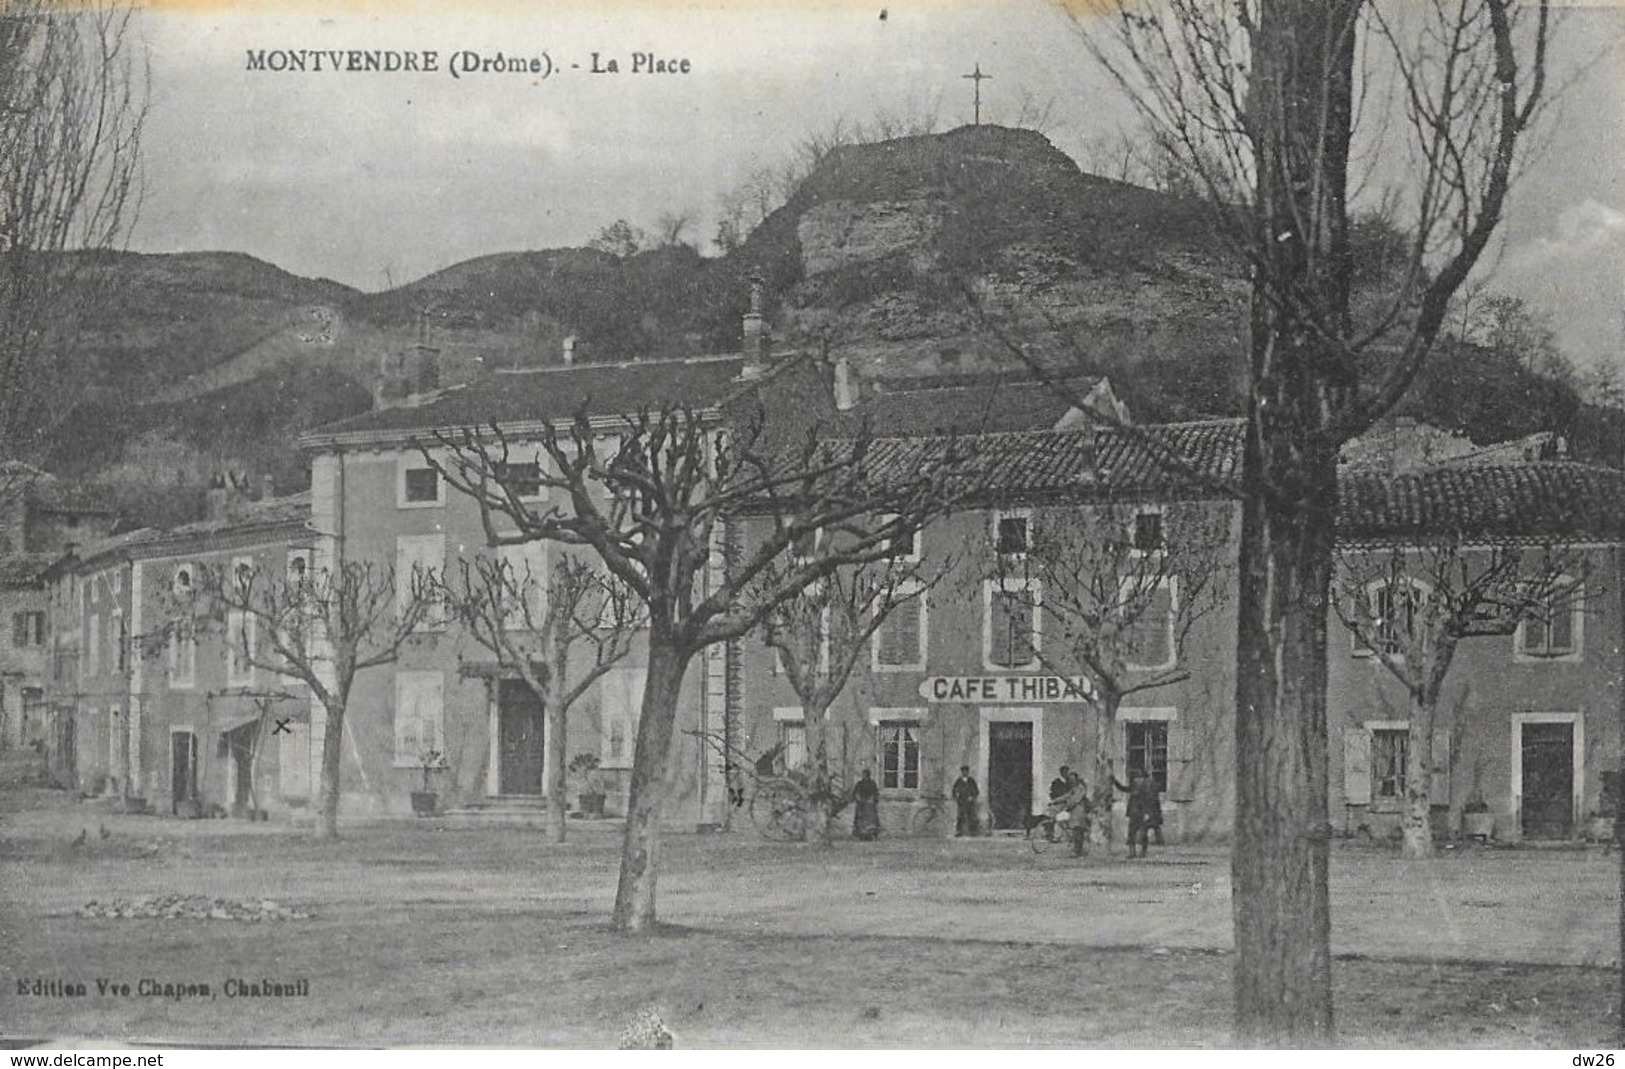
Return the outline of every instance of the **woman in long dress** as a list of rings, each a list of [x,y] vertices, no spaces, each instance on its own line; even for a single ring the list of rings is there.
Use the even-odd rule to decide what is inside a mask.
[[[854,786],[852,794],[854,805],[853,835],[856,840],[871,841],[878,837],[880,826],[878,814],[879,789],[869,769],[864,769],[859,780]]]

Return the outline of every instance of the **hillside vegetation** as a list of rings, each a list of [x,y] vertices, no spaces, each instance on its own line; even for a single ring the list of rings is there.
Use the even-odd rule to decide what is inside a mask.
[[[567,336],[582,360],[670,358],[736,349],[751,277],[762,278],[778,346],[828,345],[848,356],[861,375],[903,376],[1012,366],[1014,344],[1053,364],[1109,375],[1140,420],[1236,414],[1243,408],[1248,288],[1244,268],[1228,255],[1198,203],[1086,174],[1038,133],[985,126],[834,149],[789,198],[725,256],[707,257],[683,243],[630,252],[588,248],[495,253],[454,265],[387,292],[365,294],[327,280],[302,279],[246,255],[220,253],[101,256],[94,283],[109,296],[86,326],[92,365],[80,414],[60,434],[56,466],[71,474],[109,479],[144,520],[188,510],[214,468],[270,474],[287,490],[303,484],[303,462],[290,445],[298,431],[366,408],[384,365],[418,343],[438,348],[447,383],[489,368],[555,363]],[[1617,418],[1582,405],[1572,385],[1536,374],[1516,355],[1455,344],[1443,347],[1406,404],[1406,412],[1486,441],[1557,427],[1596,455],[1617,457]]]

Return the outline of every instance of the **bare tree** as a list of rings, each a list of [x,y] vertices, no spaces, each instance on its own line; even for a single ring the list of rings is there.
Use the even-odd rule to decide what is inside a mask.
[[[1002,517],[994,534],[992,612],[1004,614],[1013,636],[1006,644],[1012,665],[1037,661],[1059,676],[1082,675],[1091,685],[1090,703],[1096,715],[1094,769],[1095,796],[1105,802],[1113,795],[1113,726],[1124,699],[1189,680],[1188,640],[1198,624],[1218,610],[1229,593],[1228,556],[1231,532],[1228,502],[1192,503],[1151,512],[1108,500],[1036,518],[1020,514]],[[1054,626],[1056,641],[1037,641],[1044,628],[1039,616]]]
[[[145,69],[133,55],[128,35],[131,9],[107,0],[72,6],[50,0],[3,0],[0,4],[0,461],[28,460],[38,455],[49,432],[65,417],[83,382],[82,320],[106,283],[93,254],[121,246],[133,222],[140,198],[140,139],[145,113]],[[6,484],[28,469],[7,467]]]
[[[683,244],[683,235],[694,223],[695,213],[688,209],[663,211],[656,220],[655,241],[659,247],[669,247]]]
[[[1569,627],[1590,570],[1586,555],[1560,546],[1528,547],[1515,544],[1474,545],[1462,537],[1448,537],[1425,544],[1408,546],[1346,546],[1339,549],[1333,609],[1359,645],[1405,689],[1409,704],[1404,786],[1403,855],[1409,858],[1426,858],[1434,854],[1430,821],[1431,783],[1441,756],[1434,753],[1435,738],[1448,727],[1439,718],[1440,697],[1460,643],[1475,636],[1509,636],[1522,624],[1538,628],[1547,636],[1539,648],[1560,651],[1573,639]]]
[[[583,411],[566,431],[546,425],[523,448],[539,458],[540,485],[549,495],[542,503],[520,496],[507,438],[497,428],[439,437],[450,458],[442,461],[425,451],[453,487],[478,502],[491,545],[544,541],[589,549],[648,609],[648,667],[637,732],[619,882],[612,922],[619,929],[643,930],[655,925],[660,817],[668,789],[668,765],[682,683],[691,660],[708,646],[740,638],[762,622],[775,606],[844,568],[876,561],[949,505],[957,444],[940,439],[905,447],[864,436],[827,442],[810,433],[802,440],[775,443],[763,435],[759,417],[725,429],[692,411],[676,407],[620,417],[614,429],[597,426]],[[822,528],[826,538],[812,556],[782,569],[775,583],[761,582],[768,570]],[[725,553],[729,524],[755,513],[755,536],[735,553]]]
[[[829,709],[845,687],[855,669],[869,653],[873,637],[895,611],[921,599],[948,569],[941,564],[927,572],[918,560],[896,556],[839,570],[774,605],[762,622],[762,641],[776,653],[786,678],[801,703],[811,779],[810,798],[816,810],[818,832],[825,843],[831,842],[831,826],[839,806],[827,739]],[[787,557],[764,571],[762,587],[778,586],[785,571],[798,566],[805,558],[795,546]],[[850,789],[849,769],[842,768],[843,786]]]
[[[1237,825],[1234,843],[1236,1036],[1241,1043],[1327,1043],[1332,1035],[1325,603],[1332,576],[1338,445],[1390,410],[1408,389],[1432,348],[1453,296],[1476,264],[1501,220],[1520,142],[1544,97],[1549,15],[1547,0],[1429,0],[1424,4],[1381,6],[1361,0],[1256,0],[1216,5],[1200,0],[1169,0],[1154,7],[1118,0],[1093,24],[1079,20],[1087,40],[1155,132],[1196,178],[1221,228],[1251,268],[1253,282],[1247,437],[1243,464],[1237,703]],[[1406,157],[1406,207],[1399,217],[1410,252],[1384,298],[1354,315],[1350,196],[1359,150]]]
[[[620,581],[604,574],[583,557],[561,555],[544,574],[535,574],[529,563],[488,556],[462,559],[458,581],[443,586],[442,595],[453,614],[475,641],[493,654],[501,668],[516,675],[540,701],[547,721],[549,777],[547,833],[550,842],[563,843],[566,836],[566,746],[568,710],[607,672],[631,653],[644,621],[642,605]],[[585,660],[577,664],[577,650],[586,654]]]
[[[248,565],[200,567],[191,606],[182,606],[184,627],[188,620],[207,620],[225,627],[227,657],[307,686],[326,712],[317,808],[319,838],[336,838],[345,719],[354,681],[360,672],[395,662],[402,647],[423,627],[440,615],[435,576],[417,571],[403,577],[364,561],[346,561],[314,573],[296,556],[284,574]],[[426,740],[425,750],[444,750],[443,740]]]
[[[635,227],[625,219],[619,219],[600,230],[588,244],[589,248],[606,253],[619,259],[628,259],[648,246],[648,235],[641,228]]]

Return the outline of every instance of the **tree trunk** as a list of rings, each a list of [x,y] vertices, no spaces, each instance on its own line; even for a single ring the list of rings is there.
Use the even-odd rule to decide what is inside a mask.
[[[567,817],[566,744],[566,712],[559,698],[558,687],[550,687],[543,691],[548,789],[546,826],[546,841],[553,844],[563,844],[566,840]]]
[[[1096,812],[1091,835],[1094,843],[1104,847],[1109,856],[1111,850],[1115,789],[1113,785],[1115,728],[1116,718],[1122,700],[1116,689],[1100,688],[1093,779],[1093,796],[1096,802]]]
[[[1434,857],[1434,848],[1431,826],[1431,777],[1433,764],[1432,745],[1434,710],[1417,701],[1413,701],[1407,742],[1406,783],[1406,802],[1402,825],[1402,858],[1419,860]]]
[[[1349,307],[1350,258],[1347,195],[1357,25],[1365,0],[1263,0],[1252,22],[1246,118],[1256,169],[1248,415],[1242,478],[1242,525],[1239,564],[1236,732],[1236,828],[1232,863],[1236,956],[1234,968],[1236,1039],[1242,1045],[1330,1046],[1333,1034],[1329,939],[1328,741],[1326,711],[1326,616],[1333,561],[1337,496],[1335,423],[1357,396],[1358,372],[1338,350],[1319,341],[1321,331],[1351,333]]]
[[[666,775],[682,683],[690,654],[681,648],[668,626],[652,625],[649,640],[649,662],[637,734],[617,893],[611,923],[614,928],[630,931],[652,930],[656,922],[656,890],[661,813],[667,788]]]
[[[318,815],[316,834],[319,839],[338,839],[337,822],[340,792],[340,777],[345,707],[341,704],[336,707],[327,707],[324,733],[317,809]]]
[[[1326,1045],[1332,1038],[1328,878],[1329,831],[1325,656],[1325,597],[1330,582],[1335,469],[1329,453],[1319,466],[1320,490],[1308,483],[1311,507],[1286,515],[1273,514],[1256,484],[1244,501],[1240,572],[1236,725],[1236,830],[1232,866],[1236,952],[1234,987],[1237,1039],[1241,1045]],[[1251,434],[1244,482],[1257,484],[1263,461]]]

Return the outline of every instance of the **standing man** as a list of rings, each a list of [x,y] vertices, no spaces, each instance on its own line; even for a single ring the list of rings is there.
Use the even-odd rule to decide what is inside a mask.
[[[1148,854],[1150,833],[1156,829],[1160,844],[1160,829],[1162,817],[1159,793],[1154,780],[1142,770],[1136,768],[1131,774],[1127,805],[1128,825],[1128,858],[1134,858],[1138,847],[1138,856],[1145,858]]]
[[[979,796],[979,787],[976,781],[970,774],[970,767],[961,765],[959,778],[953,784],[951,793],[957,808],[956,837],[978,834],[976,807]]]

